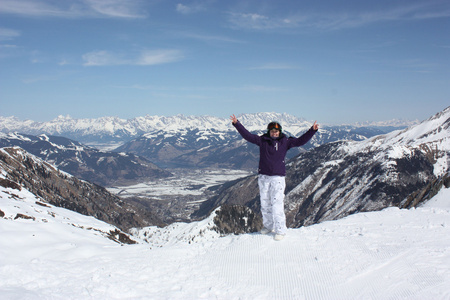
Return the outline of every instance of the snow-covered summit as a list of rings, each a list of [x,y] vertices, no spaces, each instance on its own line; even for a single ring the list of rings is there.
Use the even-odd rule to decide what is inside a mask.
[[[438,146],[443,150],[450,151],[450,107],[449,107],[417,125],[399,132],[397,135],[395,131],[387,136],[388,140],[391,136],[391,143],[404,143],[416,147],[428,143]]]
[[[350,142],[342,146],[342,150],[353,153],[372,151],[376,150],[387,159],[397,159],[410,156],[413,151],[420,151],[428,155],[434,163],[434,174],[439,177],[448,172],[450,164],[450,107],[449,107],[417,125],[412,126],[403,130],[394,131],[384,135],[376,136],[360,142]]]
[[[74,136],[84,137],[91,136],[97,136],[97,138],[108,136],[115,137],[124,137],[131,138],[139,136],[145,133],[150,133],[162,130],[167,131],[191,130],[196,129],[202,130],[206,128],[217,131],[233,131],[229,118],[224,118],[212,116],[187,116],[180,114],[179,115],[169,116],[146,115],[129,119],[124,119],[117,117],[108,116],[97,118],[81,118],[77,119],[69,116],[59,116],[51,121],[43,122],[38,122],[30,120],[21,120],[14,116],[8,117],[0,116],[0,132],[18,132],[36,135],[44,133],[51,135],[63,135],[81,141]],[[264,130],[268,123],[272,121],[277,121],[287,128],[291,133],[295,134],[313,124],[303,119],[287,113],[262,112],[260,113],[254,113],[238,114],[237,117],[250,131],[259,131]]]
[[[46,122],[22,121],[15,117],[0,117],[0,132],[7,132],[16,131],[28,133],[31,131],[38,132],[43,132],[54,135],[69,132],[83,132],[83,134],[114,134],[118,133],[136,136],[145,133],[149,133],[162,130],[169,131],[174,131],[191,129],[202,129],[207,128],[219,131],[226,131],[231,130],[229,119],[211,116],[187,116],[181,114],[173,116],[165,116],[147,115],[130,119],[122,119],[118,117],[103,117],[92,119],[75,119],[69,116],[59,116],[53,120]],[[303,122],[303,120],[291,115],[284,113],[256,113],[254,114],[243,114],[238,116],[248,123],[246,124],[251,128],[263,129],[270,121],[277,120],[286,124],[293,124]]]

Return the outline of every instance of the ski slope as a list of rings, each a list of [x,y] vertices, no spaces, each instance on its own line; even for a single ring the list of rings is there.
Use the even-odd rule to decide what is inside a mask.
[[[213,216],[203,221],[189,224],[177,223],[165,228],[147,228],[135,232],[141,243],[134,245],[120,245],[106,238],[103,233],[115,228],[91,217],[86,217],[61,208],[36,204],[37,199],[25,190],[20,191],[8,188],[0,188],[0,210],[5,214],[0,220],[0,293],[2,299],[253,299],[450,299],[450,189],[444,189],[423,207],[409,210],[389,208],[379,212],[361,213],[341,219],[298,229],[290,229],[286,238],[278,243],[269,235],[249,234],[220,237],[211,229]],[[35,219],[14,219],[18,212]]]

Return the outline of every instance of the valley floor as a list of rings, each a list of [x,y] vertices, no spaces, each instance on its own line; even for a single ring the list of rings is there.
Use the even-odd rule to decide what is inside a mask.
[[[131,197],[148,197],[156,200],[170,197],[174,199],[181,196],[200,196],[204,194],[205,190],[213,186],[221,184],[241,178],[253,174],[247,171],[223,169],[166,169],[175,175],[167,178],[138,183],[134,185],[109,187],[108,190],[112,193],[124,198]]]
[[[408,210],[389,208],[379,212],[361,213],[339,220],[296,229],[290,229],[286,238],[278,243],[269,235],[249,234],[220,237],[208,229],[212,220],[198,222],[173,224],[148,243],[121,246],[101,236],[83,229],[54,221],[43,222],[21,219],[16,220],[0,218],[0,294],[2,299],[450,299],[450,189],[445,189],[425,207]],[[196,238],[188,239],[184,238],[197,232]],[[64,219],[74,218],[68,215]]]
[[[106,188],[112,193],[117,195],[123,199],[133,201],[139,202],[150,208],[151,211],[156,212],[164,222],[169,223],[179,220],[190,220],[191,214],[197,210],[202,203],[212,197],[214,192],[208,190],[209,188],[247,176],[252,175],[250,171],[210,168],[212,169],[168,169],[174,176],[167,178],[137,183],[133,185],[123,186],[117,186]]]

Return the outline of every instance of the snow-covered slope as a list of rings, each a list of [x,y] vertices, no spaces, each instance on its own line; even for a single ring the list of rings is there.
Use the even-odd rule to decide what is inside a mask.
[[[29,243],[36,239],[44,247],[48,247],[52,243],[56,243],[64,241],[57,249],[72,248],[78,243],[87,242],[94,242],[103,245],[113,245],[115,238],[114,232],[119,232],[118,228],[90,216],[86,216],[67,209],[55,206],[45,202],[42,198],[35,195],[24,188],[12,184],[4,179],[0,177],[0,213],[1,221],[12,224],[14,229],[15,228],[24,232],[20,236],[13,230],[6,230],[3,226],[0,231],[2,238],[6,245],[2,246],[2,250],[6,250],[12,245],[19,247],[24,247],[23,251],[28,251],[30,255],[41,255],[45,253],[38,250],[34,253],[34,249],[29,247]],[[70,243],[66,236],[72,236],[74,238]],[[50,250],[44,254],[53,257]],[[16,258],[10,256],[15,262]],[[5,260],[5,255],[0,256]],[[97,239],[98,235],[103,238]],[[102,239],[106,237],[109,239]]]
[[[414,206],[416,202],[412,195],[423,192],[427,188],[449,172],[450,150],[450,107],[419,124],[406,129],[380,135],[361,141],[340,141],[319,146],[294,158],[287,163],[285,208],[287,216],[288,227],[298,227],[341,218],[353,213],[378,210],[391,206],[404,207]],[[200,217],[212,209],[225,204],[244,204],[259,212],[259,196],[256,176],[246,178],[226,187],[219,196],[204,203],[197,213]]]
[[[443,175],[449,170],[450,162],[450,107],[415,126],[402,130],[392,132],[385,135],[377,136],[358,143],[352,142],[341,148],[350,154],[360,152],[365,152],[377,150],[381,153],[385,153],[386,157],[380,157],[377,159],[397,159],[410,156],[416,150],[420,151],[429,155],[431,161],[434,162],[434,174],[438,177]]]
[[[76,211],[85,215],[94,216],[98,219],[105,221],[118,227],[124,230],[133,227],[156,225],[162,225],[163,223],[155,213],[135,203],[124,201],[118,197],[110,193],[105,188],[79,179],[63,171],[18,147],[12,148],[0,148],[0,186],[12,187],[18,190],[25,189],[40,197],[44,203],[48,203]]]
[[[152,237],[147,236],[148,243],[122,246],[106,238],[103,233],[115,229],[109,225],[64,209],[36,204],[37,198],[24,190],[0,187],[0,234],[0,294],[2,299],[215,299],[450,299],[450,189],[444,189],[423,207],[409,210],[390,208],[379,212],[361,213],[342,219],[299,229],[290,229],[285,240],[276,243],[271,236],[256,234],[233,235],[220,237],[210,231],[211,217],[205,221],[188,224],[174,224]],[[33,218],[16,218],[17,214],[27,215]]]
[[[425,188],[449,172],[450,154],[450,107],[417,125],[401,131],[395,131],[384,135],[380,135],[360,142],[350,141],[342,142],[321,146],[291,162],[288,167],[288,184],[292,187],[287,194],[286,200],[295,226],[339,218],[355,212],[377,210],[390,206],[403,206],[412,200],[407,198],[412,194]]]

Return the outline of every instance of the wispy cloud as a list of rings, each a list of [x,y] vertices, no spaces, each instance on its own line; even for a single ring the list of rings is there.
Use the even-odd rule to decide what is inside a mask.
[[[288,20],[278,18],[264,15],[256,13],[237,13],[231,12],[233,13],[229,13],[229,18],[228,20],[234,28],[240,28],[258,30],[283,28],[293,26],[297,24],[293,24]]]
[[[182,52],[178,50],[168,49],[170,50],[149,50],[143,51],[141,55],[137,61],[136,61],[138,65],[154,65],[161,64],[170,63],[182,60],[184,56]]]
[[[234,29],[269,30],[290,28],[303,29],[328,30],[337,30],[349,28],[354,28],[369,25],[375,23],[389,21],[408,21],[439,18],[450,17],[450,5],[446,2],[437,2],[429,1],[418,4],[412,4],[400,7],[393,7],[375,11],[353,11],[349,10],[341,11],[337,10],[333,12],[316,12],[312,11],[306,12],[290,12],[283,16],[273,16],[268,13],[254,13],[230,12],[228,15],[228,21]]]
[[[300,69],[297,67],[289,64],[279,63],[269,63],[258,66],[248,68],[251,70],[285,70]]]
[[[59,71],[55,72],[53,71],[51,72],[45,72],[33,75],[29,74],[24,75],[23,79],[22,77],[22,82],[26,84],[31,84],[43,82],[47,82],[58,81],[74,73],[70,71]]]
[[[178,61],[183,59],[185,57],[181,51],[172,49],[168,49],[166,50],[144,50],[138,55],[134,57],[130,57],[123,54],[109,52],[104,50],[87,53],[82,56],[84,62],[83,66],[103,66],[126,65],[135,65],[146,66],[170,63]]]
[[[6,44],[0,44],[0,59],[3,59],[13,57],[19,55],[22,51],[22,49],[16,45]]]
[[[426,4],[418,4],[400,7],[397,7],[384,10],[369,12],[360,12],[348,14],[349,13],[340,13],[317,16],[316,21],[309,20],[308,22],[317,28],[329,30],[337,30],[341,29],[359,27],[381,22],[394,21],[409,21],[449,17],[450,15],[450,7],[448,4],[440,9],[434,6],[429,6]],[[300,19],[304,19],[304,16],[300,16]]]
[[[247,85],[237,88],[237,90],[248,92],[256,93],[267,92],[285,92],[290,90],[289,88],[272,86],[254,85]]]
[[[96,51],[87,53],[82,56],[84,63],[85,66],[98,66],[117,65],[126,64],[126,61],[124,59],[119,56],[121,55],[114,54],[104,50],[100,51]]]
[[[67,15],[68,13],[61,9],[45,2],[37,0],[36,1],[30,0],[0,0],[0,13],[14,14],[32,16],[59,16],[63,14]]]
[[[5,28],[0,28],[0,41],[11,40],[15,38],[20,36],[21,34],[21,32],[17,30]]]
[[[396,65],[398,66],[397,70],[404,70],[409,72],[424,73],[430,73],[434,71],[439,68],[439,64],[435,62],[427,61],[425,61],[421,59],[407,59],[398,61],[392,63],[392,65]]]
[[[201,2],[196,2],[188,5],[179,3],[176,6],[176,11],[179,13],[187,15],[188,14],[198,13],[199,12],[206,11],[206,8],[205,3]]]
[[[49,17],[75,18],[84,17],[104,17],[127,18],[140,18],[144,16],[142,13],[141,1],[107,0],[80,0],[58,1],[34,0],[0,0],[0,13],[22,15],[26,16]]]
[[[88,5],[92,9],[102,15],[113,17],[128,18],[139,18],[144,17],[141,11],[141,1],[133,0],[135,1],[113,0],[84,0]]]
[[[247,43],[247,41],[237,40],[239,39],[231,38],[226,36],[216,35],[212,35],[200,34],[194,33],[184,32],[180,34],[177,35],[180,35],[185,38],[189,38],[194,39],[205,42],[214,42],[233,43]]]

